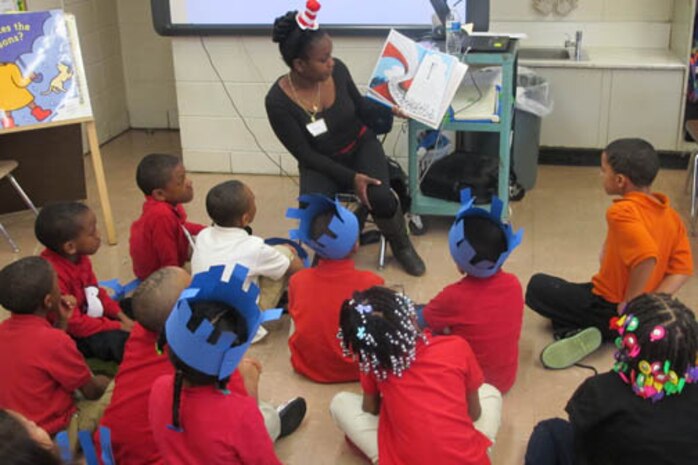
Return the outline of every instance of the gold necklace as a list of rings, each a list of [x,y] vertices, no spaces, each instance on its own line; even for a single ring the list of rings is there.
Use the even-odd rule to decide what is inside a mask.
[[[310,118],[311,122],[315,122],[317,113],[321,110],[319,108],[321,93],[321,84],[319,81],[317,84],[317,88],[316,103],[311,105],[307,105],[307,103],[302,101],[299,97],[296,90],[292,79],[290,71],[287,76],[289,84],[293,94],[294,98],[300,107],[307,113]],[[307,109],[312,106],[312,111]]]

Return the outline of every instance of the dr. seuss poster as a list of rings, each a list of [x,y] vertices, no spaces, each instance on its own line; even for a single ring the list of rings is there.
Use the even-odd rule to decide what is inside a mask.
[[[90,117],[92,113],[84,74],[74,18],[63,14],[60,10],[0,15],[0,133],[4,129],[17,128]]]

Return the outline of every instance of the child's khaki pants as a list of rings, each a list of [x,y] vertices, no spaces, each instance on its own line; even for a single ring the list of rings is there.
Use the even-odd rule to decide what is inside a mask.
[[[346,435],[374,464],[378,463],[378,444],[377,440],[378,422],[379,416],[362,411],[362,395],[348,392],[339,392],[332,400],[330,406],[330,412],[335,423]],[[495,387],[488,384],[483,384],[478,391],[481,407],[481,416],[474,424],[475,428],[485,435],[494,443],[501,421],[502,395]]]

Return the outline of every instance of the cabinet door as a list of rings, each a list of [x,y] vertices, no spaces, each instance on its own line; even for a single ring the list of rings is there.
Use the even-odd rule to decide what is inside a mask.
[[[683,92],[683,70],[613,70],[612,75],[612,87],[609,114],[608,142],[623,137],[640,137],[648,140],[659,150],[676,150],[679,131],[681,107]]]
[[[537,72],[549,81],[551,94],[554,100],[554,106],[551,114],[543,118],[541,133],[541,145],[557,147],[600,147],[605,137],[605,107],[604,70],[585,69],[537,68]]]

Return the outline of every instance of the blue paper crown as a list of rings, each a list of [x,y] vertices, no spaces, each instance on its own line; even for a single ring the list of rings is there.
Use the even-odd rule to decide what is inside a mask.
[[[461,206],[449,231],[449,247],[451,255],[462,271],[470,275],[482,278],[490,277],[496,273],[510,254],[521,242],[523,235],[523,229],[519,229],[514,235],[511,225],[501,222],[502,202],[498,197],[494,196],[492,198],[490,211],[477,207],[473,207],[474,198],[471,197],[471,190],[467,188],[461,191]],[[505,235],[507,248],[494,263],[488,260],[483,260],[477,263],[471,263],[477,253],[465,237],[463,223],[465,217],[476,217],[489,218],[501,228]]]
[[[213,266],[207,271],[194,275],[190,287],[182,292],[166,322],[167,345],[181,361],[190,367],[202,373],[213,376],[217,376],[220,381],[228,377],[236,368],[249,346],[261,323],[280,318],[282,309],[274,309],[261,312],[256,302],[259,294],[259,287],[252,282],[246,292],[242,289],[249,270],[240,264],[235,266],[228,282],[221,280],[225,266]],[[234,332],[223,331],[215,344],[207,342],[214,330],[214,326],[204,318],[196,329],[190,330],[187,326],[192,317],[190,303],[203,300],[217,301],[234,307],[245,320],[247,328],[247,340],[235,347],[230,346],[239,338]]]
[[[303,194],[298,199],[302,206],[298,208],[289,208],[286,213],[286,217],[299,220],[298,229],[290,230],[289,235],[291,239],[299,240],[311,247],[317,254],[324,258],[336,260],[347,257],[357,241],[359,232],[358,221],[355,215],[341,204],[338,200],[333,200],[323,195],[317,194]],[[311,234],[312,221],[317,215],[330,209],[334,210],[335,214],[328,227],[335,237],[325,234],[316,240],[312,239]]]

